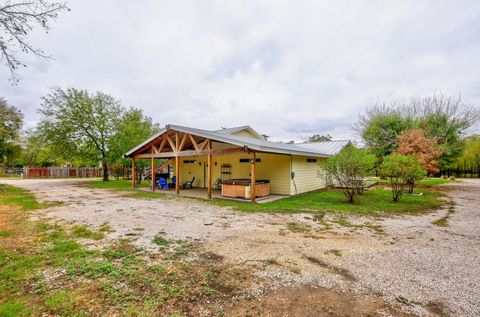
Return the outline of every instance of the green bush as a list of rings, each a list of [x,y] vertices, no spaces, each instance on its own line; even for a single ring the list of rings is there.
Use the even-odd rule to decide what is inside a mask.
[[[370,175],[373,169],[375,162],[375,157],[363,150],[355,148],[354,146],[348,146],[336,155],[327,159],[324,165],[324,167],[327,172],[336,182],[350,203],[354,203],[357,195],[362,193],[365,186],[365,177]]]
[[[407,185],[409,189],[409,193],[413,192],[413,189],[415,181],[421,179],[425,173],[415,155],[408,155],[408,156],[396,154],[385,156],[380,169],[380,174],[384,177],[389,179],[392,190],[392,195],[393,201],[399,201]]]

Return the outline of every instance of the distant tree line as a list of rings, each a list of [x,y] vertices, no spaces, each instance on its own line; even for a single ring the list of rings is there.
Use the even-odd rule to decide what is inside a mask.
[[[356,129],[364,141],[367,148],[375,154],[379,161],[384,157],[397,151],[402,152],[410,146],[423,148],[422,144],[414,145],[410,143],[416,141],[417,136],[423,139],[422,143],[429,144],[428,148],[433,152],[428,155],[432,161],[438,157],[438,162],[431,164],[438,170],[447,168],[456,162],[465,148],[466,131],[480,121],[480,108],[465,102],[461,96],[452,97],[441,94],[435,94],[431,97],[415,98],[405,101],[397,101],[389,103],[379,103],[369,108],[366,113],[360,116]]]
[[[122,158],[123,154],[159,130],[159,126],[139,108],[134,107],[126,108],[117,100],[111,96],[100,92],[92,93],[85,90],[54,88],[48,95],[42,98],[42,104],[38,110],[41,115],[41,120],[35,128],[22,132],[23,114],[14,106],[8,104],[4,99],[0,99],[0,113],[4,119],[0,124],[0,166],[59,166],[67,164],[74,166],[103,166],[103,179],[108,181],[108,170],[126,167],[131,162]],[[138,162],[140,167],[147,162]]]
[[[441,94],[435,94],[431,97],[413,98],[409,100],[375,104],[359,117],[359,121],[355,127],[365,144],[365,150],[355,149],[350,146],[325,162],[324,166],[328,173],[340,186],[349,202],[355,202],[356,196],[361,195],[364,185],[365,177],[374,173],[389,180],[392,190],[392,199],[397,202],[404,192],[412,194],[416,182],[426,175],[456,174],[460,176],[480,177],[480,135],[467,135],[467,131],[480,123],[480,108],[465,102],[461,96],[452,97]]]

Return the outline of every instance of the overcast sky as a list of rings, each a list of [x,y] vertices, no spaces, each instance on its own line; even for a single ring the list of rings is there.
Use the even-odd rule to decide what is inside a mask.
[[[140,107],[162,125],[170,123],[209,129],[247,124],[277,140],[304,139],[313,134],[331,134],[335,139],[351,138],[354,134],[351,128],[359,113],[374,102],[429,95],[436,91],[452,94],[461,94],[470,102],[480,106],[480,1],[244,1],[163,1],[73,0],[68,2],[72,12],[63,13],[47,35],[39,30],[32,33],[32,42],[56,58],[49,62],[31,56],[21,57],[30,66],[19,73],[23,78],[17,86],[10,86],[8,70],[0,67],[0,95],[25,113],[27,127],[34,126],[39,117],[35,111],[52,86],[83,88],[92,91],[100,91],[116,96],[124,105]]]

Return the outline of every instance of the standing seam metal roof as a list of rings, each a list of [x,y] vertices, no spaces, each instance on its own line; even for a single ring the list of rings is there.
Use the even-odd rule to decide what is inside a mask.
[[[179,132],[188,133],[221,142],[232,144],[237,146],[246,147],[253,150],[272,153],[298,155],[303,156],[326,157],[334,155],[351,142],[347,140],[343,141],[315,142],[309,143],[288,144],[244,137],[230,134],[224,131],[228,129],[217,131],[211,131],[200,129],[176,125],[167,125],[165,128],[128,152],[124,154],[124,157],[128,157],[132,154],[164,133],[169,130],[174,130]],[[233,133],[239,131],[238,128],[232,128]]]

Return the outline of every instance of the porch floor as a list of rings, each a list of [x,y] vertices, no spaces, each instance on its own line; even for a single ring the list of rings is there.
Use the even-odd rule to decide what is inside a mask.
[[[179,196],[196,198],[205,199],[207,198],[207,188],[193,188],[191,189],[186,189],[184,190],[180,189]],[[218,199],[234,201],[243,202],[247,203],[251,201],[247,199],[237,198],[225,197],[221,195],[221,190],[212,190],[212,199]],[[265,197],[257,197],[256,200],[257,203],[264,203],[273,201],[288,197],[289,196],[283,195],[278,195],[272,194]],[[160,190],[156,189],[156,192],[158,192],[170,195],[176,195],[175,188],[167,190]],[[151,191],[151,188],[138,188],[141,190],[147,191]]]

